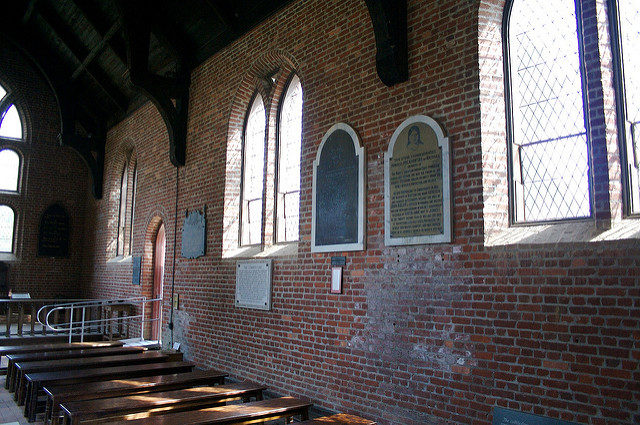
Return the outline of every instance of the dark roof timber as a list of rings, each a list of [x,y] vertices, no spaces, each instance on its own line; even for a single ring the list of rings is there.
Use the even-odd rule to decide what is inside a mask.
[[[15,0],[3,5],[3,13],[0,17],[0,29],[32,57],[51,84],[61,110],[61,142],[76,149],[88,165],[92,175],[94,196],[101,197],[105,130],[115,124],[146,101],[151,100],[159,111],[167,127],[170,140],[170,159],[176,167],[185,163],[186,127],[190,73],[193,68],[243,35],[281,8],[296,0]],[[407,0],[364,0],[368,8],[375,34],[377,48],[376,65],[381,81],[390,86],[407,80]],[[77,134],[78,127],[86,130],[86,134]]]

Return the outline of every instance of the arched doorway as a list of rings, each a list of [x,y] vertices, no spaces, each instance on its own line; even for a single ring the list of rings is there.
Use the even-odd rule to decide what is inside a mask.
[[[161,300],[152,303],[152,318],[155,319],[152,323],[151,330],[151,336],[153,340],[161,341],[162,317],[163,283],[164,275],[165,256],[166,244],[165,225],[161,224],[156,236],[154,245],[153,266],[153,275],[152,298]]]

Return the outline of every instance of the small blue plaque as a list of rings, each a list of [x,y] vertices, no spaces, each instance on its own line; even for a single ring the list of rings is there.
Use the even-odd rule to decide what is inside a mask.
[[[184,222],[182,232],[182,247],[181,251],[182,257],[194,259],[205,255],[205,247],[206,223],[205,214],[197,210],[192,211],[187,213]]]
[[[515,411],[498,407],[494,407],[492,425],[581,425],[576,423],[525,413]]]
[[[133,269],[132,284],[135,285],[140,285],[141,279],[141,263],[142,257],[140,256],[134,256],[132,257]]]

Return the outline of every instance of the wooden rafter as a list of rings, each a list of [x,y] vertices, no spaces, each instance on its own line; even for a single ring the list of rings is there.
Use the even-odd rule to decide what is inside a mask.
[[[105,38],[109,30],[113,27],[114,23],[107,22],[103,19],[99,10],[88,1],[71,1],[89,24],[100,36],[103,40]],[[113,52],[123,65],[127,66],[126,47],[123,39],[118,32],[117,34],[107,40],[107,45]]]

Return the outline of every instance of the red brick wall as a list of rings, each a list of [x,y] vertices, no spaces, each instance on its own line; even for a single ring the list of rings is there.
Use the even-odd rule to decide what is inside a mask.
[[[10,269],[9,280],[13,292],[30,292],[33,297],[78,297],[83,293],[82,267],[84,248],[83,232],[85,228],[86,204],[88,193],[88,173],[79,156],[68,148],[59,146],[57,140],[60,120],[54,96],[36,68],[4,38],[0,38],[0,84],[18,96],[16,103],[21,110],[26,126],[26,142],[17,144],[24,160],[20,195],[0,193],[0,203],[12,206],[17,214],[16,243],[16,259],[9,262]],[[70,217],[70,258],[45,258],[37,256],[38,227],[42,213],[52,204],[57,202],[64,206]]]
[[[500,22],[503,2],[447,1],[433,2],[409,1],[409,81],[387,89],[375,74],[375,42],[367,10],[362,0],[297,1],[200,66],[192,75],[186,166],[177,171],[169,162],[167,133],[155,108],[147,104],[108,132],[104,200],[90,203],[88,233],[93,233],[94,243],[86,274],[92,296],[150,295],[153,239],[160,217],[166,224],[165,327],[173,279],[181,302],[174,337],[200,366],[219,368],[235,376],[260,381],[279,393],[307,397],[321,407],[362,414],[384,424],[490,424],[492,407],[497,405],[591,425],[638,424],[640,340],[640,249],[636,240],[607,241],[557,242],[547,235],[548,243],[488,243],[487,234],[508,231],[503,90],[501,72]],[[223,231],[233,206],[238,174],[228,166],[237,160],[238,129],[256,83],[253,73],[277,61],[296,70],[301,79],[304,92],[300,242],[294,255],[274,256],[273,309],[267,312],[234,308],[235,258],[223,258]],[[451,140],[453,164],[454,242],[448,245],[384,247],[383,158],[393,131],[405,118],[424,113],[439,121]],[[346,122],[358,131],[367,154],[367,251],[347,253],[343,295],[329,294],[330,254],[310,254],[312,162],[324,133],[336,122]],[[132,255],[143,255],[143,286],[131,286],[131,263],[111,261],[116,234],[119,181],[125,152],[134,148],[139,170]],[[207,207],[207,255],[197,260],[175,257],[175,277],[172,272],[174,236],[179,250],[182,221],[186,210]],[[609,175],[614,177],[617,163],[610,105],[604,103],[592,119],[600,139],[597,161],[609,161]],[[613,195],[598,197],[598,211],[607,211],[621,223],[619,183],[607,182]],[[591,93],[595,102],[610,99],[607,73],[602,71],[600,93]],[[177,189],[178,233],[173,230]],[[607,170],[601,165],[597,177],[607,179]],[[272,122],[276,109],[267,106]]]

